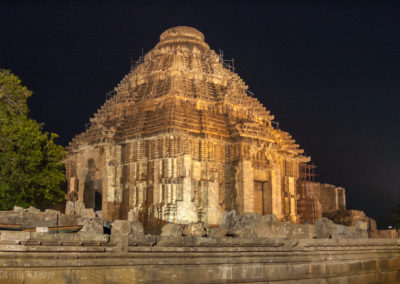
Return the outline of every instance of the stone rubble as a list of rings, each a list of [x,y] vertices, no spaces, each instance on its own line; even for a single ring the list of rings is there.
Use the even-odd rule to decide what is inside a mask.
[[[93,216],[93,210],[80,210],[85,215],[67,215],[54,210],[48,210],[41,212],[33,208],[25,209],[16,208],[12,211],[0,211],[0,224],[7,225],[19,224],[21,230],[26,229],[33,230],[33,232],[19,231],[0,231],[0,242],[19,243],[33,241],[32,236],[46,237],[48,243],[53,237],[56,242],[62,242],[62,238],[73,234],[78,241],[81,235],[85,243],[91,239],[95,240],[100,236],[107,238],[110,244],[118,247],[120,251],[125,251],[127,246],[131,245],[168,246],[218,246],[222,245],[235,246],[249,246],[257,244],[263,245],[280,240],[288,240],[284,243],[293,247],[300,240],[334,239],[340,242],[353,239],[359,240],[363,239],[384,237],[389,238],[398,238],[398,232],[375,230],[375,236],[370,236],[370,224],[366,221],[350,222],[355,226],[347,226],[335,223],[327,218],[318,219],[314,224],[297,224],[279,221],[275,215],[262,215],[251,213],[239,215],[233,210],[222,215],[220,226],[208,228],[199,222],[186,224],[167,223],[162,227],[160,235],[150,235],[145,233],[142,223],[138,221],[116,220],[110,224],[111,230],[110,235],[104,234],[107,221],[97,217],[86,217]],[[50,227],[77,226],[81,228],[78,233],[71,234],[63,233],[52,233],[49,229]],[[40,235],[31,235],[35,232]]]

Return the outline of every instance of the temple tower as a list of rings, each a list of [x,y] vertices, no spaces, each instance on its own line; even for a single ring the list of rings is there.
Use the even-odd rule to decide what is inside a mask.
[[[177,223],[202,222],[208,225],[218,225],[223,212],[234,209],[239,213],[275,214],[279,219],[294,222],[298,221],[297,202],[297,184],[299,177],[299,165],[309,161],[291,136],[273,125],[273,115],[254,97],[250,95],[244,82],[204,40],[204,35],[194,28],[182,26],[169,29],[161,34],[159,43],[140,60],[137,65],[122,80],[115,89],[115,95],[108,99],[90,120],[91,124],[86,131],[76,136],[68,147],[69,155],[66,162],[69,187],[68,199],[73,196],[87,207],[102,211],[103,219],[126,219],[131,209],[139,215]]]

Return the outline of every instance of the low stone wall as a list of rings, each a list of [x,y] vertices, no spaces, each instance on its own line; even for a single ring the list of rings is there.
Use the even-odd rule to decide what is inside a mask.
[[[188,236],[173,237],[153,236],[73,234],[52,234],[29,232],[4,232],[0,233],[0,283],[115,283],[284,283],[348,283],[400,283],[400,240],[368,239],[350,239],[346,240],[330,239],[281,239],[211,238]]]
[[[117,220],[109,224],[91,214],[87,216],[65,215],[55,211],[40,212],[33,208],[0,213],[0,221],[3,225],[12,224],[20,224],[22,229],[28,228],[28,231],[0,231],[0,283],[114,283],[294,283],[400,283],[400,239],[368,239],[367,222],[358,222],[352,227],[335,224],[326,218],[319,219],[312,225],[306,225],[278,222],[275,216],[251,214],[237,215],[234,211],[225,213],[220,227],[207,229],[200,222],[183,225],[170,223],[163,226],[160,235],[145,235],[142,224],[137,221]],[[58,226],[67,224],[78,225],[80,229],[78,233],[36,232],[30,228]],[[110,235],[103,233],[104,225],[111,227]]]

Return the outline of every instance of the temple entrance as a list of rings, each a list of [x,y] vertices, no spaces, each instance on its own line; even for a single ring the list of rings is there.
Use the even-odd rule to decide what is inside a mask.
[[[95,211],[102,210],[102,179],[96,179],[96,169],[95,164],[93,159],[88,159],[88,172],[85,179],[84,188],[83,200],[84,202],[85,208],[93,208]]]
[[[97,191],[95,191],[95,198],[94,211],[97,211],[102,210],[102,196],[101,192]]]
[[[93,208],[94,210],[95,211],[102,210],[102,198],[101,185],[101,181],[87,181],[86,183],[85,181],[84,198],[84,202],[85,208]]]
[[[254,213],[257,213],[263,215],[268,214],[272,214],[272,192],[271,187],[269,183],[264,181],[254,181]]]

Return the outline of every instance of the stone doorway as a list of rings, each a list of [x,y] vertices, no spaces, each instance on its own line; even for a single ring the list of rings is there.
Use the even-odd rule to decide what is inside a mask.
[[[254,213],[257,213],[263,215],[268,214],[272,214],[272,192],[271,187],[269,183],[265,181],[254,181]]]
[[[95,193],[95,198],[94,211],[98,211],[102,210],[102,194],[101,192],[96,190]]]

